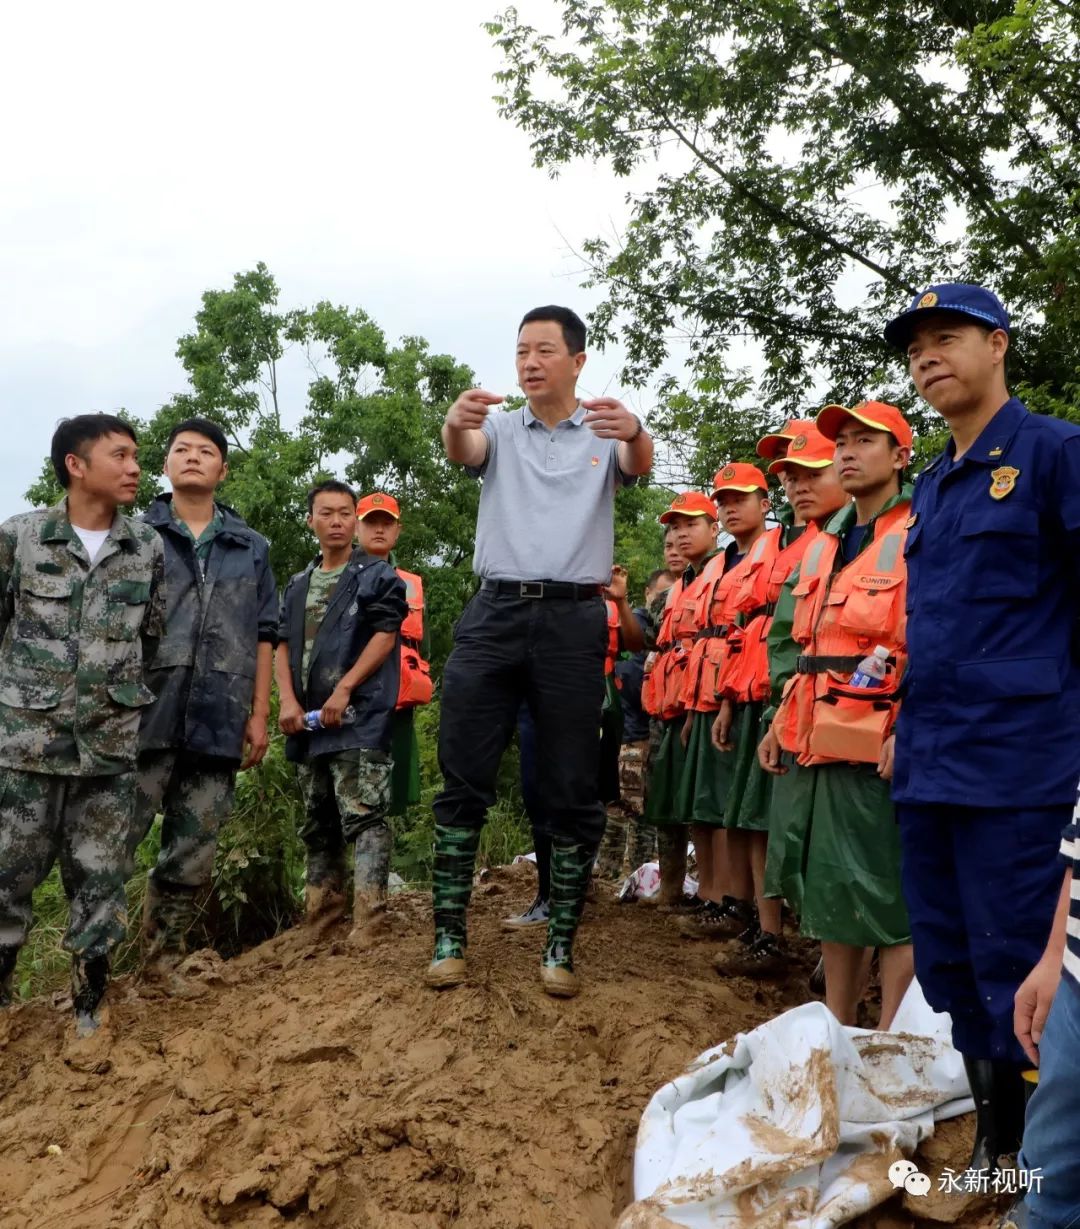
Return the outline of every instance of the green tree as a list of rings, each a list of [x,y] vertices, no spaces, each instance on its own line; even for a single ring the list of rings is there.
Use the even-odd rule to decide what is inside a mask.
[[[628,351],[626,378],[643,385],[665,367],[672,337],[685,341],[689,379],[664,385],[653,424],[694,480],[726,455],[745,455],[746,438],[721,405],[773,423],[821,395],[848,403],[870,390],[904,400],[910,392],[880,335],[883,322],[930,282],[972,280],[998,289],[1018,324],[1012,379],[1036,408],[1079,420],[1080,288],[1075,277],[1080,211],[1080,7],[1059,0],[559,0],[552,33],[531,28],[510,8],[487,27],[504,57],[498,100],[502,113],[529,134],[535,163],[553,173],[574,159],[595,159],[646,186],[627,194],[629,219],[618,238],[584,238],[589,283],[607,292],[591,321],[598,340],[620,336]],[[746,339],[761,353],[753,379],[747,377]],[[684,421],[690,404],[713,408],[704,420]]]

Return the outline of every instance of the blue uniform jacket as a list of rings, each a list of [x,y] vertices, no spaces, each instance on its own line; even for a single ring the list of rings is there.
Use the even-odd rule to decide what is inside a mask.
[[[953,444],[924,470],[916,481],[906,547],[909,672],[897,728],[893,798],[900,803],[942,803],[981,808],[1065,806],[1075,799],[1080,766],[1080,426],[1032,413],[1015,397],[1003,406],[962,459],[955,463]]]
[[[405,584],[385,560],[369,556],[357,547],[337,584],[313,642],[307,678],[302,677],[306,606],[310,577],[320,558],[292,577],[283,595],[279,631],[280,640],[287,644],[294,692],[306,712],[321,708],[376,632],[398,633],[408,611]],[[391,725],[399,690],[400,653],[397,645],[378,670],[352,691],[351,703],[357,711],[356,723],[286,737],[286,758],[300,763],[317,756],[358,748],[390,750]]]
[[[211,546],[203,578],[191,540],[177,525],[170,511],[171,494],[157,497],[141,519],[159,531],[164,547],[167,602],[166,632],[146,678],[158,700],[143,711],[139,750],[182,748],[210,756],[240,760],[254,693],[258,643],[276,644],[278,608],[275,580],[270,567],[267,542],[226,505],[218,504],[224,521]]]

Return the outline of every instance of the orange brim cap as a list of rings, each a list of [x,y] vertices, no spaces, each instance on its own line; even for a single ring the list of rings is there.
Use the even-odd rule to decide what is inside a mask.
[[[671,505],[659,518],[660,524],[667,524],[676,515],[691,516],[705,516],[717,521],[717,510],[711,499],[703,493],[698,491],[691,491],[676,496]]]
[[[851,408],[835,404],[824,407],[816,418],[817,431],[834,441],[845,419],[852,418],[876,430],[891,432],[901,446],[910,447],[913,441],[913,432],[898,407],[877,401],[864,401]]]
[[[807,420],[789,419],[784,425],[779,432],[764,436],[757,442],[756,449],[757,454],[764,459],[769,460],[775,459],[781,446],[788,443],[798,435],[806,432],[814,426],[813,420]]]
[[[393,497],[381,492],[377,492],[361,498],[357,506],[357,519],[361,520],[372,513],[381,512],[391,516],[396,520],[400,520],[400,509],[397,501]]]
[[[723,468],[714,475],[711,498],[715,499],[722,491],[729,490],[745,493],[757,491],[768,494],[768,485],[764,473],[754,465],[734,461]]]
[[[797,435],[790,443],[786,456],[773,461],[768,468],[770,474],[778,474],[784,465],[792,464],[807,468],[822,469],[834,463],[835,445],[812,426],[810,429]]]

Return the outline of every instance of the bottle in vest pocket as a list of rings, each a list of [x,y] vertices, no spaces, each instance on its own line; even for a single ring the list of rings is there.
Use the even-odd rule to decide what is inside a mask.
[[[877,645],[872,653],[861,661],[847,684],[850,688],[874,688],[882,686],[887,676],[889,651],[885,646]]]
[[[304,726],[309,731],[315,731],[325,728],[321,720],[321,710],[312,710],[304,715]],[[354,707],[350,705],[343,710],[340,725],[350,725],[355,723],[357,715]]]

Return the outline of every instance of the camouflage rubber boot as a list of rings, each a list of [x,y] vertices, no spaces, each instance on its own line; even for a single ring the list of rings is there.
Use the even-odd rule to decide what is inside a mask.
[[[355,844],[354,861],[354,926],[348,939],[356,946],[366,947],[390,934],[387,913],[387,889],[393,840],[392,832],[386,823],[382,822],[359,833]]]
[[[662,906],[679,904],[683,899],[687,862],[688,831],[686,825],[662,825],[657,828],[658,857],[660,872],[660,888],[658,904]]]
[[[600,845],[596,860],[596,873],[599,878],[616,881],[621,880],[624,854],[626,846],[628,819],[620,804],[613,804],[607,811],[604,833]]]
[[[481,833],[479,828],[453,827],[435,824],[433,880],[433,904],[435,931],[435,945],[433,959],[426,973],[427,984],[439,989],[460,985],[465,979],[466,913],[471,894],[475,860]]]
[[[144,901],[140,943],[144,973],[167,970],[178,963],[187,950],[187,938],[195,924],[197,912],[197,889],[171,887],[162,891],[152,873],[147,879]]]
[[[305,924],[314,928],[321,933],[343,919],[346,913],[345,879],[342,850],[316,851],[308,849],[307,857],[305,892]]]
[[[549,925],[541,966],[541,980],[544,991],[555,997],[567,998],[575,996],[581,987],[573,966],[572,946],[585,901],[595,854],[594,847],[557,839],[553,842]]]
[[[84,1038],[95,1032],[100,1024],[100,1006],[109,986],[110,974],[110,964],[108,954],[85,959],[73,956],[71,968],[72,997],[77,1037]]]
[[[12,946],[0,946],[0,1008],[10,1005],[14,998],[13,985],[13,976],[19,949]]]
[[[657,830],[655,826],[643,822],[641,815],[636,815],[630,820],[629,853],[629,869],[631,873],[647,863],[657,860]]]

